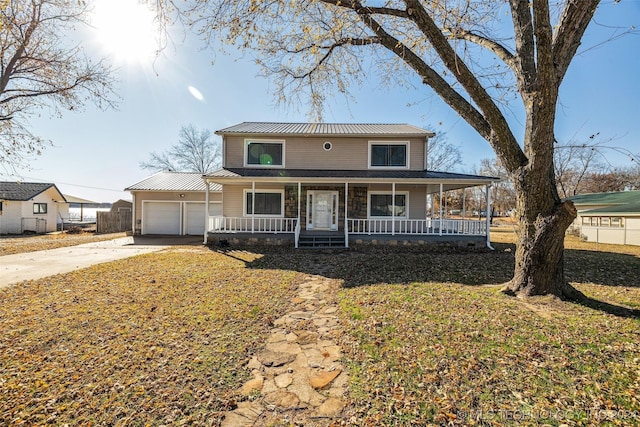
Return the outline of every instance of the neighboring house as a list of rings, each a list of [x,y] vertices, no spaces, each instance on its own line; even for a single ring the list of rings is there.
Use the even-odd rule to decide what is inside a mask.
[[[570,198],[573,202],[578,212],[572,228],[577,231],[583,239],[594,242],[616,244],[640,245],[640,191],[625,191],[623,192],[597,193],[577,195]]]
[[[434,133],[405,124],[257,123],[245,122],[216,132],[223,140],[223,168],[205,176],[207,183],[222,185],[222,212],[210,212],[205,240],[240,241],[275,243],[290,241],[296,246],[330,246],[347,247],[352,243],[423,244],[427,241],[456,241],[463,245],[489,245],[488,219],[479,220],[445,219],[444,212],[431,209],[433,196],[452,190],[476,186],[489,186],[498,178],[428,170],[429,160],[429,139]]]
[[[134,234],[153,235],[202,235],[205,230],[206,215],[205,202],[206,193],[204,180],[201,173],[165,172],[160,172],[126,188],[132,195],[133,222],[132,227]],[[217,216],[221,211],[221,186],[217,184],[209,184],[209,213]]]
[[[5,182],[0,182],[0,234],[21,234],[27,232],[43,233],[56,231],[62,223],[62,214],[69,211],[66,199],[55,185],[51,183]]]

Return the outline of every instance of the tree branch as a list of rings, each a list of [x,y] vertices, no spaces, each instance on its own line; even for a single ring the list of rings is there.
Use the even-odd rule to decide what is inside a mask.
[[[463,87],[483,113],[484,120],[489,124],[492,133],[487,138],[486,133],[481,133],[492,146],[501,159],[505,161],[504,165],[511,173],[527,163],[527,159],[514,136],[504,116],[476,77],[457,54],[444,35],[437,26],[419,0],[407,0],[408,9],[410,18],[425,35],[442,60],[445,66],[452,72],[456,79]],[[460,109],[454,108],[458,113],[466,117]]]
[[[516,65],[515,74],[518,79],[518,85],[521,92],[531,92],[536,78],[535,49],[535,45],[532,19],[530,9],[530,2],[527,0],[510,0],[511,12],[513,23],[516,48],[516,56],[515,61]]]
[[[453,38],[464,40],[471,42],[487,49],[493,53],[515,72],[517,71],[515,62],[516,58],[514,56],[506,47],[499,43],[483,36],[461,28],[449,29]]]
[[[594,15],[600,0],[582,0],[578,2],[574,1],[568,1],[559,21],[558,30],[553,38],[552,47],[554,62],[556,69],[556,73],[559,85],[563,79],[570,64],[577,51],[587,27]]]

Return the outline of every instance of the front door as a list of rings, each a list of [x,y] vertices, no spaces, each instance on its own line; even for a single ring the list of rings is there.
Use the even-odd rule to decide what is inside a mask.
[[[307,196],[307,229],[324,230],[338,230],[338,191],[308,191]]]

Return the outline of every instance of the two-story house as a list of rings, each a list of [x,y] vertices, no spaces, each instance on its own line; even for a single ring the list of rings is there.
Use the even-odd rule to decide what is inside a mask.
[[[489,244],[488,220],[445,219],[441,205],[436,213],[429,198],[447,191],[475,186],[490,186],[496,178],[429,170],[429,139],[434,133],[406,124],[259,123],[245,122],[215,132],[223,138],[223,168],[203,177],[207,183],[222,185],[221,214],[209,214],[204,241],[218,240],[269,243],[291,242],[296,246],[330,246],[347,247],[354,243],[424,243],[430,240],[458,241],[465,245]]]

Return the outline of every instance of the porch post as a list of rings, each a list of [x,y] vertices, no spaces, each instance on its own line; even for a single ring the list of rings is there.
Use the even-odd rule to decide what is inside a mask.
[[[345,182],[344,211],[344,225],[345,243],[345,247],[349,249],[349,242],[348,221],[348,182]]]
[[[255,181],[252,181],[252,205],[251,224],[251,232],[253,235],[254,231],[255,213]]]
[[[136,193],[131,191],[132,197],[132,236],[136,236],[136,226],[135,228],[136,222]],[[64,219],[63,221],[63,226],[64,224]]]
[[[492,249],[490,242],[490,230],[491,210],[491,206],[490,189],[493,184],[487,184],[486,187],[486,217],[485,215],[486,221],[486,244],[488,248]]]
[[[465,220],[466,218],[466,189],[463,189],[462,192],[462,215]]]
[[[297,219],[296,230],[300,230],[301,228],[301,223],[300,225],[301,217],[301,182],[298,182],[297,201]],[[295,240],[294,245],[296,249],[298,248],[299,240],[299,235],[297,232],[294,237]]]
[[[395,193],[396,189],[395,182],[392,182],[392,235],[395,235]]]
[[[297,204],[297,213],[298,221],[300,221],[301,211],[301,182],[298,182]]]
[[[443,233],[442,231],[443,219],[442,221],[443,209],[442,202],[443,190],[443,186],[442,181],[439,186],[439,226],[440,224],[439,230],[439,234],[441,237]]]
[[[209,228],[210,212],[209,206],[210,204],[209,199],[210,201],[210,192],[209,183],[207,179],[206,178],[204,179],[205,183],[205,219],[204,238],[203,236],[204,241],[203,244],[207,245],[207,240]]]

